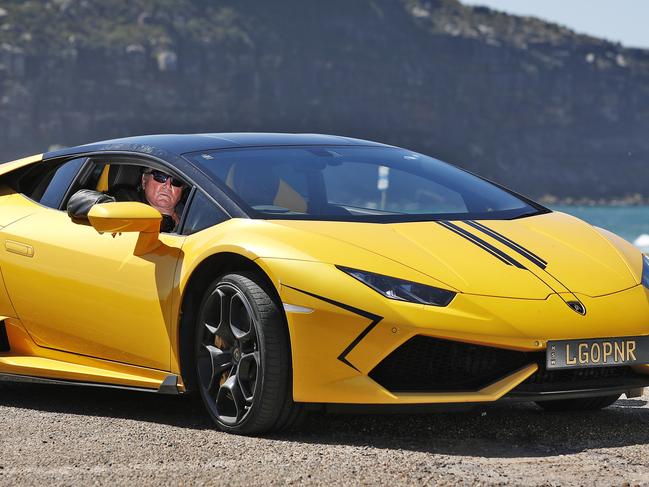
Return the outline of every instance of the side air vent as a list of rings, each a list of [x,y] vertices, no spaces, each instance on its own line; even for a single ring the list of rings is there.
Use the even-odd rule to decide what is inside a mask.
[[[10,350],[9,342],[7,333],[5,323],[4,321],[0,321],[0,352],[5,352]]]

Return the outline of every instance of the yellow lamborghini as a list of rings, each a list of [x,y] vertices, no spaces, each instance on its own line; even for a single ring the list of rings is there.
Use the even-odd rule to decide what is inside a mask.
[[[616,235],[540,205],[505,188],[423,154],[377,143],[335,136],[284,134],[200,134],[133,137],[64,149],[0,165],[0,373],[3,377],[134,389],[169,394],[200,393],[211,417],[226,432],[253,434],[289,427],[309,410],[430,410],[511,400],[534,401],[546,409],[597,409],[612,404],[621,394],[638,395],[649,381],[649,259]],[[141,196],[148,177],[176,192],[171,224],[160,227],[167,217]],[[93,195],[85,213],[74,210],[78,196]]]

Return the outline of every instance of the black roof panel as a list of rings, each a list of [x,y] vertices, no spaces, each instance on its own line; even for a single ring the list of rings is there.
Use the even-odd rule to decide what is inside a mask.
[[[242,147],[309,145],[345,145],[384,146],[384,144],[358,139],[332,135],[310,134],[264,133],[216,133],[212,134],[172,134],[139,136],[102,141],[84,145],[62,149],[46,153],[43,158],[48,158],[101,151],[124,151],[158,155],[159,157],[176,156],[189,152]]]

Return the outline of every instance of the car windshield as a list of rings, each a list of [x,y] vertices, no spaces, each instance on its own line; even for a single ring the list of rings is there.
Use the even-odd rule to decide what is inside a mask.
[[[368,146],[303,146],[299,147],[277,147],[226,149],[187,154],[187,158],[209,175],[254,218],[389,222],[458,219],[509,219],[536,214],[547,210],[478,177],[434,158],[399,148]]]

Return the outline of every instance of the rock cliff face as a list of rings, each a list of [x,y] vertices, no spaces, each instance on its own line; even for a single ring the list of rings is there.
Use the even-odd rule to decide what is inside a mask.
[[[619,198],[634,194],[649,195],[649,51],[628,49],[537,20],[506,15],[483,8],[467,8],[455,0],[173,0],[3,0],[0,4],[0,160],[46,150],[53,145],[72,145],[96,140],[145,133],[243,131],[323,132],[368,138],[409,147],[460,165],[534,197],[550,194],[560,197]]]

